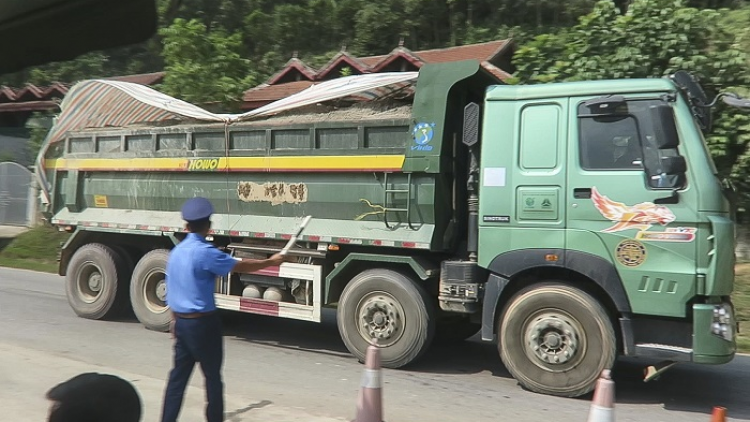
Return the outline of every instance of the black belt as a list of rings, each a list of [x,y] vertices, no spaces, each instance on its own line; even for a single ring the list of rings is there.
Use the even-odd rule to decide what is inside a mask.
[[[183,313],[173,312],[174,315],[179,318],[188,319],[192,319],[199,318],[212,315],[216,313],[216,311],[211,311],[207,312],[203,312]]]

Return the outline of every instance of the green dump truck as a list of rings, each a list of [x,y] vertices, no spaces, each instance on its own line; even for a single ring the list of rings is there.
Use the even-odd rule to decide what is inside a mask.
[[[186,235],[178,210],[187,197],[206,196],[216,207],[211,241],[235,257],[265,257],[282,249],[304,216],[313,216],[291,254],[296,260],[253,274],[229,274],[216,281],[216,300],[220,309],[320,322],[322,308],[335,306],[340,334],[350,352],[362,361],[369,344],[378,344],[385,368],[400,368],[418,359],[434,341],[458,341],[479,333],[484,341],[497,341],[500,359],[524,388],[547,394],[576,397],[592,390],[601,371],[612,366],[618,355],[658,359],[667,362],[726,363],[735,355],[736,322],[730,297],[734,274],[734,225],[725,187],[719,179],[701,132],[710,127],[710,102],[694,77],[684,72],[665,78],[505,86],[475,61],[424,66],[418,73],[367,75],[336,79],[270,106],[270,111],[240,115],[216,115],[142,87],[109,81],[84,81],[70,91],[37,163],[50,223],[73,233],[61,251],[59,273],[65,275],[68,301],[79,317],[105,319],[131,309],[147,328],[166,331],[170,317],[165,302],[164,270],[169,250]],[[726,103],[745,104],[728,94]]]

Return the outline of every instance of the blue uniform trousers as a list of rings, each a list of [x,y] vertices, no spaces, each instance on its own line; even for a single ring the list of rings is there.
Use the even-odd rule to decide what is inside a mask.
[[[200,364],[205,380],[205,386],[207,397],[206,416],[207,422],[222,422],[224,418],[223,385],[221,371],[223,356],[223,342],[221,320],[218,313],[191,319],[175,317],[174,366],[170,373],[165,395],[161,422],[176,422],[182,405],[184,392],[196,362]]]

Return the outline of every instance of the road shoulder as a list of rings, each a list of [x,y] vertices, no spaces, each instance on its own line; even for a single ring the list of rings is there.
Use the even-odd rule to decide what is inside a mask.
[[[0,343],[0,378],[4,381],[0,385],[0,409],[3,409],[3,420],[43,421],[47,418],[49,403],[44,397],[46,392],[55,385],[83,372],[96,372],[116,375],[132,383],[137,389],[144,407],[142,421],[157,421],[159,417],[165,380],[81,362],[70,357],[52,354],[8,344]],[[227,394],[225,400],[226,420],[233,422],[251,422],[260,421],[271,422],[294,421],[319,422],[340,422],[348,419],[316,416],[299,409],[279,407],[268,401]],[[180,418],[181,422],[203,422],[205,390],[194,385],[189,385]],[[199,369],[195,369],[192,384],[196,384],[196,376],[202,385],[202,376]],[[169,370],[165,368],[164,377]]]

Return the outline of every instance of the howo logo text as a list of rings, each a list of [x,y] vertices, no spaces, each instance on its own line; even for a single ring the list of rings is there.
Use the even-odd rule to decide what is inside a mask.
[[[188,160],[187,171],[208,171],[217,170],[219,163],[219,158],[214,158],[212,159],[192,159]]]

